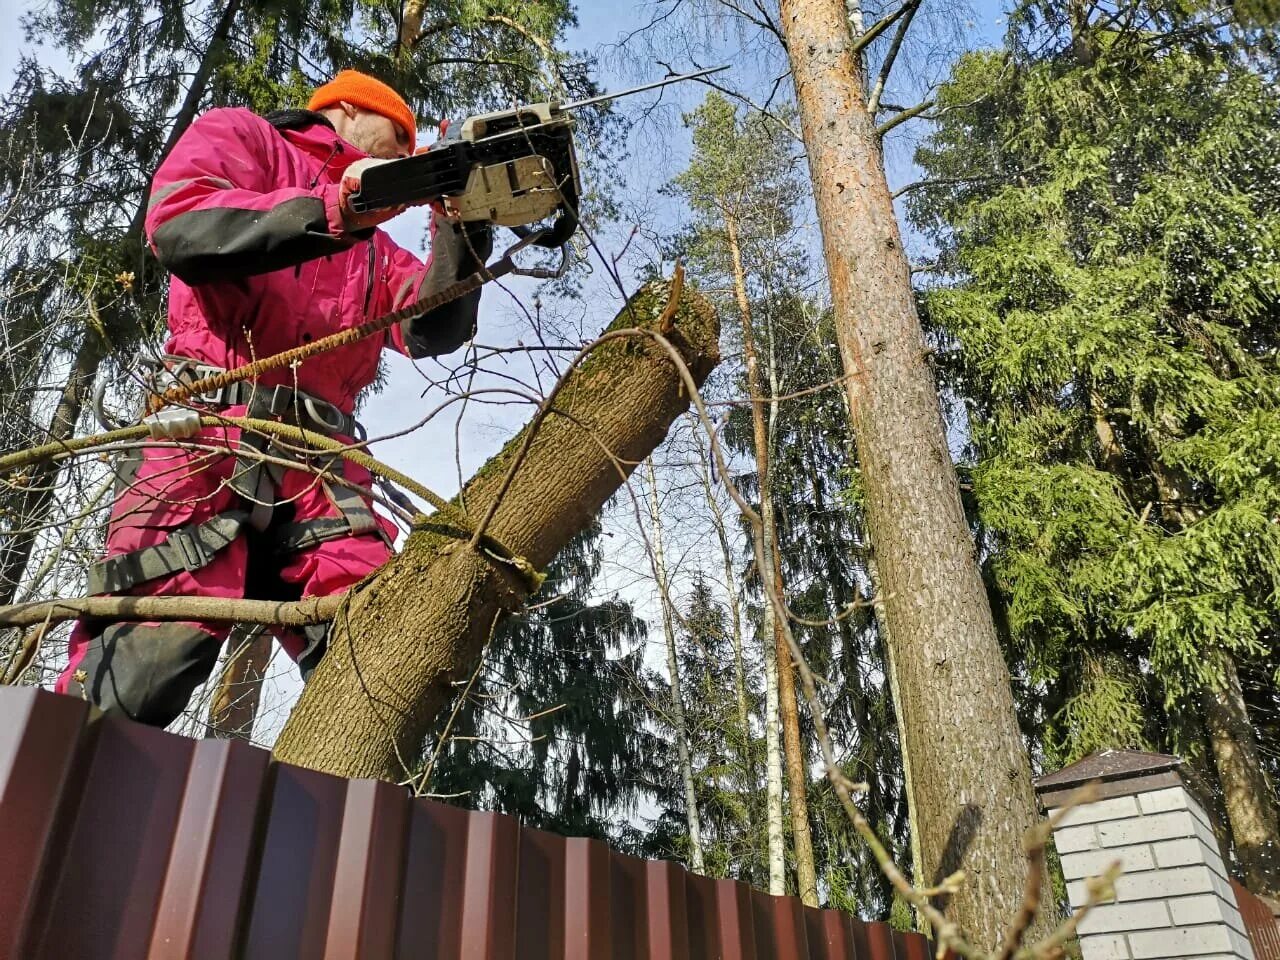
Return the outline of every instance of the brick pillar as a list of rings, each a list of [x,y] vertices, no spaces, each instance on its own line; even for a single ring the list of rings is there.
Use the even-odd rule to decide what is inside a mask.
[[[1209,819],[1178,771],[1179,758],[1139,751],[1107,751],[1096,753],[1035,783],[1040,800],[1048,812],[1063,806],[1073,789],[1092,781],[1100,781],[1099,799],[1070,812],[1054,834],[1073,911],[1086,901],[1085,878],[1102,873],[1113,861],[1120,861],[1124,872],[1116,884],[1116,900],[1094,908],[1079,927],[1083,960],[1148,960],[1196,957],[1205,960],[1255,960]]]

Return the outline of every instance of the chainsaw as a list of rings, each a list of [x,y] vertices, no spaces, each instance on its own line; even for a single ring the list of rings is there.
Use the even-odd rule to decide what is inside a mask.
[[[348,198],[353,211],[364,212],[449,198],[463,222],[485,222],[508,227],[520,237],[545,248],[562,248],[577,230],[581,187],[573,138],[574,120],[572,110],[728,69],[723,66],[672,77],[616,93],[565,103],[550,101],[479,115],[447,126],[443,135],[425,150],[404,159],[358,161],[346,173],[359,179],[359,189]]]

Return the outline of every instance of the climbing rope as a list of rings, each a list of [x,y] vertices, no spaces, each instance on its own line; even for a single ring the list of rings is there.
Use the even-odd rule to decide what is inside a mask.
[[[320,354],[386,331],[397,324],[416,319],[477,289],[486,283],[518,270],[511,256],[515,251],[514,246],[496,263],[408,306],[314,341],[187,384],[175,386],[160,394],[153,395],[147,405],[147,413],[153,413],[166,406],[180,404],[194,397],[223,388],[233,383],[257,378],[264,373],[293,366]]]

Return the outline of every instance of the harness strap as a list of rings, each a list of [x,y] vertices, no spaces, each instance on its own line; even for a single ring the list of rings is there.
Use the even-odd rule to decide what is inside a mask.
[[[349,521],[344,517],[332,517],[289,523],[281,526],[274,532],[273,545],[280,554],[288,554],[312,547],[333,539],[345,536],[350,532]]]
[[[326,493],[349,527],[351,534],[356,535],[378,533],[385,542],[386,538],[373,512],[357,491],[342,483],[331,483],[326,481],[324,485]],[[346,462],[341,456],[333,455],[322,464],[323,471],[330,476],[340,479],[344,477]]]
[[[247,506],[226,511],[202,523],[190,525],[171,531],[164,542],[97,562],[88,569],[89,594],[117,594],[146,581],[204,567],[247,526],[261,532],[269,529],[283,469],[253,456],[253,452],[266,453],[272,440],[256,434],[242,434],[229,485]],[[345,414],[332,404],[287,386],[263,387],[253,382],[237,381],[191,399],[212,406],[246,405],[249,417],[284,420],[328,436],[363,436],[364,430],[352,415]],[[273,547],[281,553],[292,552],[346,536],[374,533],[389,541],[375,515],[357,491],[326,479],[323,487],[340,516],[299,521],[283,525],[273,539]],[[169,382],[178,383],[208,375],[214,368],[178,357],[165,358],[178,363],[176,369],[163,368]],[[342,479],[346,461],[339,455],[324,455],[320,467],[329,477]],[[118,481],[126,485],[133,481],[141,458],[136,454],[119,471]]]
[[[99,561],[91,565],[88,572],[88,591],[89,595],[121,593],[140,583],[184,571],[192,572],[209,564],[218,551],[232,543],[248,520],[248,512],[241,510],[228,510],[198,524],[188,525],[171,531],[162,543]]]

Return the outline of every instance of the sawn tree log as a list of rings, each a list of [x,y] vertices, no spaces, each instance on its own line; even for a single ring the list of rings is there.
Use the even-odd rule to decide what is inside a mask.
[[[404,781],[419,762],[433,719],[475,667],[482,648],[502,618],[519,609],[535,584],[501,554],[504,550],[542,571],[663,439],[673,421],[688,408],[691,399],[668,352],[650,336],[637,334],[604,341],[567,377],[484,531],[496,549],[469,546],[469,537],[496,499],[531,424],[478,472],[452,505],[467,521],[455,525],[438,515],[411,533],[401,553],[354,590],[334,620],[327,651],[274,746],[277,759],[339,775]],[[679,302],[667,308],[674,284],[654,282],[633,296],[608,330],[641,327],[662,332],[683,357],[694,380],[700,385],[718,362],[718,319],[706,300],[687,289],[675,292]]]

